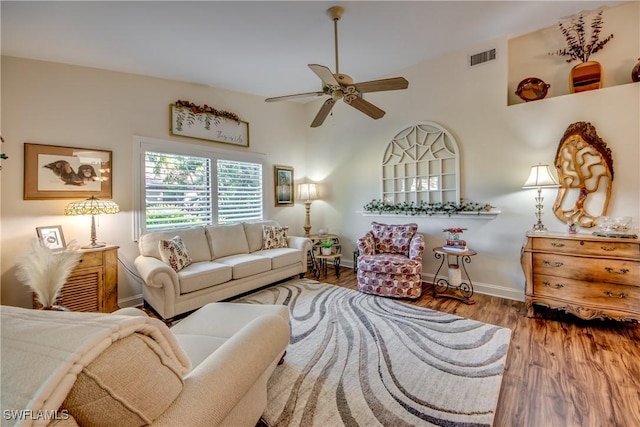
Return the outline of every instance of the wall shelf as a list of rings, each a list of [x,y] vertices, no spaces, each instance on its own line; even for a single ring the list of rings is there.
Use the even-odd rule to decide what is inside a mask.
[[[371,217],[375,216],[382,217],[390,217],[411,218],[426,219],[430,218],[437,219],[444,219],[448,218],[463,219],[486,220],[493,220],[502,212],[498,210],[491,210],[493,211],[481,212],[460,212],[453,214],[435,214],[431,215],[425,214],[412,215],[408,214],[384,213],[377,213],[362,211],[356,211],[366,217]]]

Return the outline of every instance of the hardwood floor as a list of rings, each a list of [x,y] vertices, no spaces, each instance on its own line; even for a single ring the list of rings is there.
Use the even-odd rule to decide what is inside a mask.
[[[433,298],[428,284],[421,298],[407,303],[510,328],[512,335],[494,426],[542,427],[573,426],[588,427],[622,426],[629,427],[640,426],[640,326],[599,321],[586,322],[572,316],[536,307],[536,311],[545,317],[527,318],[524,303],[478,294],[474,294],[475,305],[468,305],[449,298]],[[342,267],[340,279],[330,270],[328,276],[321,275],[320,281],[357,290],[355,275],[352,269]],[[308,272],[307,277],[314,279]]]

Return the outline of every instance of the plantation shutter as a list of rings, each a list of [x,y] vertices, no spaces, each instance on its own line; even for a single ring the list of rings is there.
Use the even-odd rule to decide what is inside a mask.
[[[157,229],[162,229],[211,224],[213,216],[211,182],[211,162],[210,158],[184,155],[152,152],[145,152],[145,181],[146,231],[153,231]]]
[[[217,160],[217,171],[218,191],[217,196],[218,206],[218,223],[225,223],[256,220],[262,220],[263,204],[262,177],[262,165],[258,163],[224,160]]]

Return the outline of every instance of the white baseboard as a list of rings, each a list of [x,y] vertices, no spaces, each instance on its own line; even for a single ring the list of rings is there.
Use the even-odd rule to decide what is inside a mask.
[[[516,301],[524,301],[524,294],[522,291],[497,285],[473,281],[473,291],[476,293],[488,295]],[[435,276],[434,274],[423,274],[423,280],[426,282],[432,283]],[[439,276],[443,279],[447,279],[447,276]]]
[[[121,308],[130,307],[134,307],[139,306],[143,304],[143,294],[138,294],[140,295],[136,295],[118,300],[118,306]]]

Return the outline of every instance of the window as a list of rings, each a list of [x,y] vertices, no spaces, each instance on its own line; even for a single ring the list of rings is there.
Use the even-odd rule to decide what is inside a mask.
[[[261,155],[219,151],[182,143],[135,138],[140,164],[138,178],[141,184],[135,188],[136,193],[135,238],[146,232],[199,225],[256,220],[263,219],[263,159]]]
[[[435,123],[423,122],[407,128],[398,133],[388,145],[383,158],[383,200],[392,204],[407,203],[434,203],[459,202],[459,160],[457,143],[450,133]]]

